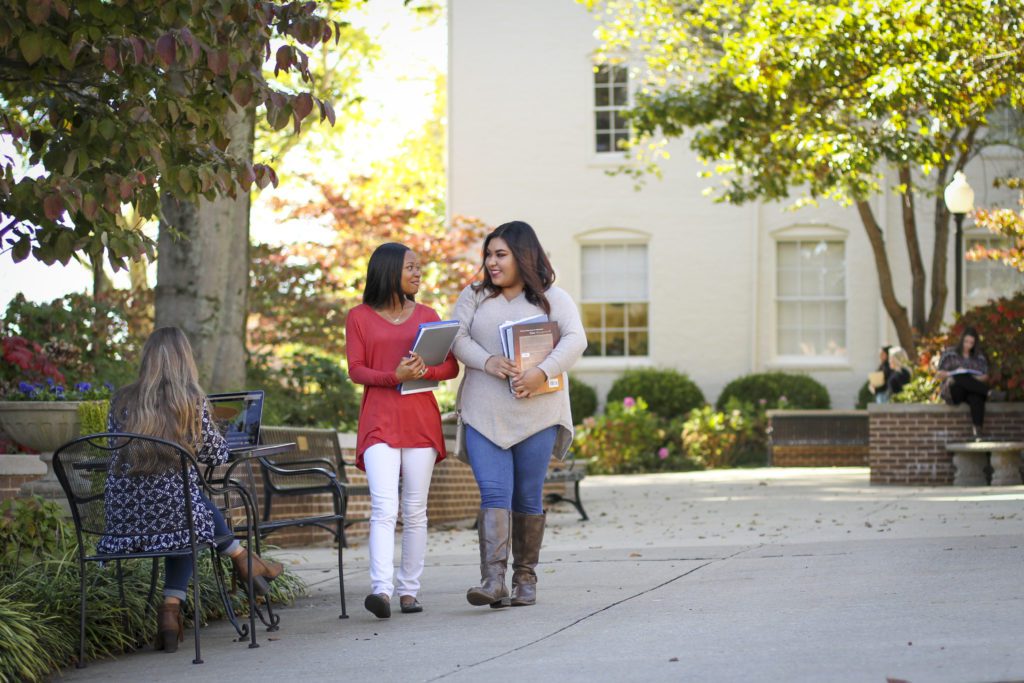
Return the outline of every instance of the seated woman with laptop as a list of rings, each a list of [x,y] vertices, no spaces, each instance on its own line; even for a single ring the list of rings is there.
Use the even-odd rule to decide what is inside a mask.
[[[226,442],[212,421],[205,394],[198,382],[198,373],[187,337],[176,326],[156,329],[144,344],[138,380],[120,389],[112,398],[107,431],[140,434],[160,438],[180,445],[200,462],[213,465],[224,464],[230,453]],[[189,547],[190,543],[181,496],[181,478],[177,455],[157,453],[119,464],[116,452],[108,469],[105,498],[106,532],[98,544],[99,552],[110,553],[175,550]],[[190,469],[188,486],[198,542],[213,543],[215,538],[225,538],[216,547],[220,554],[230,558],[241,581],[248,582],[248,558],[246,549],[237,542],[218,508],[201,492],[196,471]],[[184,636],[181,606],[193,568],[190,557],[169,557],[165,559],[164,602],[158,609],[155,648],[173,653]],[[264,560],[252,554],[253,582],[256,592],[263,595],[269,590],[267,582],[282,574],[282,565]],[[139,500],[152,501],[149,507],[139,507]],[[179,531],[163,532],[171,527]]]

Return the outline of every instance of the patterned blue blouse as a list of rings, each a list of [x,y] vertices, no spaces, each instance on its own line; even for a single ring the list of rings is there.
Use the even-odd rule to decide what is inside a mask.
[[[106,532],[97,545],[100,553],[113,553],[169,550],[186,548],[190,545],[184,501],[180,495],[182,489],[180,471],[177,466],[167,472],[149,475],[127,475],[127,464],[120,462],[116,451],[111,459],[107,477],[105,498]],[[202,410],[202,443],[197,453],[197,461],[218,466],[227,461],[229,454],[226,442],[212,421],[204,399]],[[195,522],[197,543],[212,542],[215,533],[212,514],[200,491],[197,472],[190,468],[188,473],[193,515]],[[116,418],[112,411],[108,416],[108,432],[121,432],[128,413],[125,408]]]
[[[970,370],[982,375],[988,374],[988,364],[985,355],[981,353],[965,357],[957,351],[956,347],[952,347],[945,350],[940,358],[938,369],[949,372],[960,369]],[[948,403],[952,403],[951,389],[954,376],[950,375],[943,380],[940,390],[940,396]]]

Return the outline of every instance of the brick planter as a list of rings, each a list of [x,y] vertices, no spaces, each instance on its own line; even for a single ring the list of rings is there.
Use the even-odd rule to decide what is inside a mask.
[[[945,450],[947,443],[969,441],[973,435],[967,405],[956,406],[911,404],[883,404],[868,406],[870,443],[868,460],[871,484],[889,485],[952,485],[954,472],[951,455]],[[1024,403],[990,403],[986,407],[985,432],[986,438],[999,441],[1024,440]]]

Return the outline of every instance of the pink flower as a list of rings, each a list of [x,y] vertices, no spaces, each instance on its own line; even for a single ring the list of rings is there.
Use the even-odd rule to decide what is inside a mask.
[[[588,429],[592,429],[595,426],[596,422],[595,418],[591,417],[588,417],[583,419],[583,426]]]
[[[631,408],[635,406],[636,402],[633,397],[625,397],[623,401],[623,406],[626,408]]]
[[[658,452],[658,457],[662,460],[668,459],[669,454],[669,450],[665,447],[661,447]]]

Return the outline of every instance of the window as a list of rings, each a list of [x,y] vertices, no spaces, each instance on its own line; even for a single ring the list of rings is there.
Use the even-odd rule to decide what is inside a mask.
[[[811,240],[796,240],[777,242],[777,279],[776,294],[777,316],[777,355],[784,356],[820,357],[846,355],[845,244],[841,241]]]
[[[993,299],[1012,295],[1024,289],[1024,274],[1009,266],[998,261],[989,260],[979,261],[964,260],[964,305],[968,308],[986,303]],[[983,246],[989,249],[1006,247],[1009,243],[1007,239],[996,235],[966,237],[966,250],[969,251],[976,246]]]
[[[615,357],[648,355],[649,324],[648,319],[648,269],[647,244],[602,244],[582,246],[582,315],[589,345],[584,355]]]
[[[595,149],[596,153],[610,153],[623,151],[620,145],[627,141],[629,136],[629,126],[624,115],[629,106],[628,83],[628,70],[626,66],[616,65],[600,65],[594,73],[595,131],[596,140]]]

